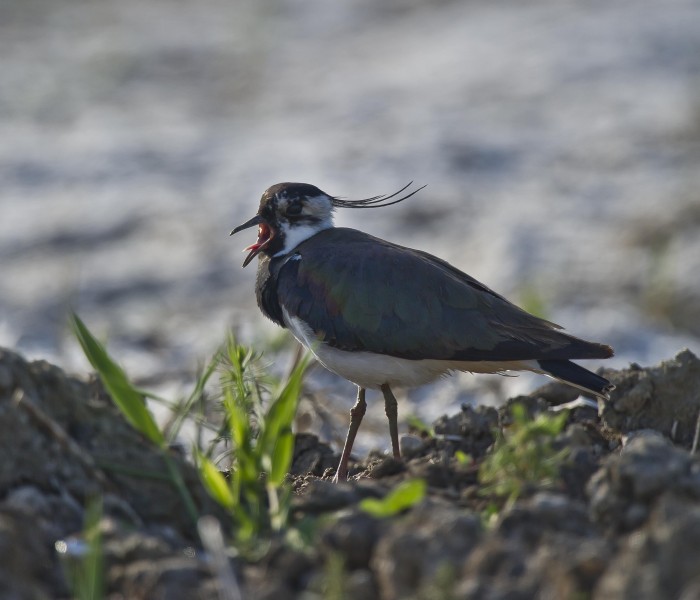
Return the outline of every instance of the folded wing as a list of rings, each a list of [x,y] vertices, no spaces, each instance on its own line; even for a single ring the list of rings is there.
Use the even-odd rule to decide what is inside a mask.
[[[294,260],[288,260],[279,270],[277,294],[280,305],[291,315],[306,322],[320,340],[336,348],[351,351],[367,351],[410,359],[426,359],[480,361],[501,361],[543,359],[607,358],[613,354],[609,346],[588,342],[563,333],[558,325],[530,315],[474,279],[443,261],[426,253],[401,247],[351,229],[333,228],[320,233],[296,247]]]

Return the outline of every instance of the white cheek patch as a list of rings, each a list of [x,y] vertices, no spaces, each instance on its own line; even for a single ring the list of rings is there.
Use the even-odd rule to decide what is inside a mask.
[[[329,218],[324,221],[318,222],[311,224],[292,224],[285,222],[280,225],[284,238],[284,246],[274,257],[284,256],[293,250],[297,246],[317,233],[333,226],[332,220]]]

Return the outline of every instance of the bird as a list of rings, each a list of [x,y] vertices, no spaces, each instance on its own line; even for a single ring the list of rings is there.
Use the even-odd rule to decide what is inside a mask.
[[[564,332],[560,326],[524,311],[499,294],[447,262],[424,251],[402,246],[354,229],[334,226],[335,209],[366,209],[390,206],[412,197],[426,186],[407,192],[413,181],[393,194],[354,200],[329,195],[312,184],[285,182],[273,185],[263,193],[257,214],[231,231],[230,235],[258,226],[257,240],[247,247],[243,268],[258,256],[258,266],[255,287],[257,304],[265,316],[289,331],[325,368],[355,384],[358,389],[342,454],[333,481],[347,481],[350,453],[366,409],[366,389],[381,390],[385,403],[393,455],[400,459],[397,419],[398,408],[392,387],[413,388],[454,372],[507,374],[512,371],[530,371],[554,378],[593,396],[608,400],[614,384],[575,363],[571,359],[604,359],[614,355],[611,346],[580,339]]]

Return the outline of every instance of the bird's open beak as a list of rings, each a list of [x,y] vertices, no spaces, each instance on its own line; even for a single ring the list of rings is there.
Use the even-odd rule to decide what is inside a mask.
[[[255,243],[245,248],[244,251],[250,251],[244,261],[242,266],[246,267],[259,252],[269,245],[274,236],[274,232],[260,215],[256,215],[255,217],[233,229],[230,234],[231,235],[248,228],[258,225],[258,238]]]

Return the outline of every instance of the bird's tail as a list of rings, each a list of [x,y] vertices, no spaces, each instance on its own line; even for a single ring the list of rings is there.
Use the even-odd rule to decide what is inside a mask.
[[[576,388],[604,399],[610,399],[610,392],[616,387],[610,381],[568,360],[561,360],[552,359],[548,360],[536,360],[541,373],[552,377]]]

